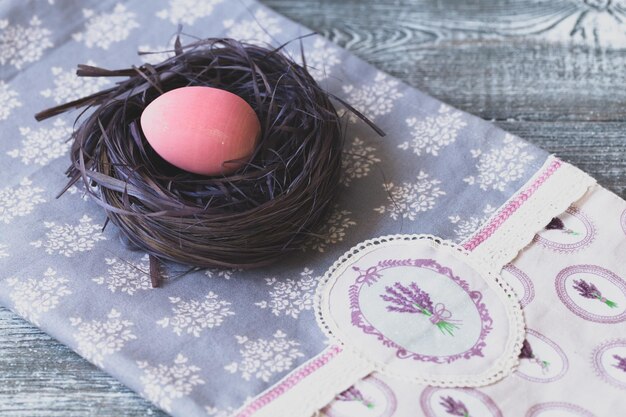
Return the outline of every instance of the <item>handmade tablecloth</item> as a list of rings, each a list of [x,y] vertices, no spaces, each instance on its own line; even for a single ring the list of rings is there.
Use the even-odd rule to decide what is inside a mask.
[[[626,408],[626,325],[625,256],[626,220],[624,202],[598,186],[584,173],[489,123],[455,109],[397,81],[316,35],[302,39],[308,67],[323,87],[355,106],[387,133],[382,139],[348,112],[342,181],[334,212],[323,229],[301,253],[289,255],[272,267],[247,271],[210,269],[180,276],[183,266],[167,264],[164,288],[151,289],[147,255],[124,247],[114,226],[101,230],[106,215],[76,187],[55,200],[64,185],[74,113],[38,123],[32,117],[39,110],[84,96],[104,88],[110,81],[73,75],[79,62],[110,68],[161,61],[168,53],[137,55],[137,51],[168,51],[179,24],[183,24],[183,41],[201,37],[227,36],[256,43],[280,44],[311,32],[253,1],[194,0],[144,1],[86,1],[78,5],[60,0],[35,3],[5,2],[0,7],[0,158],[3,168],[0,206],[0,302],[67,345],[174,416],[307,416],[331,403],[323,412],[330,416],[467,416],[472,415],[601,416]],[[345,348],[330,341],[314,316],[315,291],[326,270],[347,250],[361,241],[391,234],[427,234],[460,243],[466,252],[499,270],[522,300],[527,328],[520,363],[515,373],[485,387],[461,388],[427,386],[395,379],[344,359]],[[300,42],[296,40],[286,47],[300,61]],[[469,329],[471,319],[467,319],[456,328]],[[419,312],[434,315],[437,305]],[[534,243],[515,258],[532,239]]]

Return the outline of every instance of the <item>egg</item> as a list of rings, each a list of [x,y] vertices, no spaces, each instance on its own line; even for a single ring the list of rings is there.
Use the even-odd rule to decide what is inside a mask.
[[[244,99],[230,92],[216,88],[200,86],[191,86],[171,90],[159,96],[148,105],[142,113],[140,121],[142,129],[147,141],[160,156],[173,165],[189,172],[210,176],[233,173],[249,160],[256,146],[261,130],[260,122],[254,110]]]

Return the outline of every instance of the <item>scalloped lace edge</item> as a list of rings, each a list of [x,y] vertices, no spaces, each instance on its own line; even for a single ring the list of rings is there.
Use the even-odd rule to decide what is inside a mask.
[[[463,375],[459,374],[452,376],[421,375],[409,376],[396,373],[385,369],[385,364],[367,358],[353,347],[344,345],[345,350],[350,350],[358,360],[370,363],[373,370],[397,379],[409,381],[421,384],[444,387],[474,387],[487,385],[495,382],[512,373],[519,362],[519,355],[525,335],[525,325],[522,311],[512,288],[506,281],[502,280],[496,270],[459,245],[431,235],[388,235],[364,241],[352,248],[336,261],[320,281],[314,302],[316,317],[319,326],[335,344],[343,344],[337,336],[340,332],[337,325],[332,321],[328,304],[324,301],[328,298],[337,271],[352,258],[363,251],[370,251],[381,245],[390,244],[397,241],[407,241],[428,240],[433,247],[442,248],[448,248],[451,254],[469,265],[478,272],[498,296],[505,307],[510,331],[505,347],[499,359],[488,369],[478,375]]]

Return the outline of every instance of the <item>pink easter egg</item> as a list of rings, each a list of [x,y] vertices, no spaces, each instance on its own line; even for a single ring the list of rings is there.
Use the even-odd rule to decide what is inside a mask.
[[[163,94],[150,103],[143,111],[140,121],[143,132],[148,142],[161,157],[173,165],[190,172],[205,175],[231,174],[246,163],[254,151],[261,129],[259,119],[250,105],[239,96],[221,89],[201,86],[192,86],[175,89]]]

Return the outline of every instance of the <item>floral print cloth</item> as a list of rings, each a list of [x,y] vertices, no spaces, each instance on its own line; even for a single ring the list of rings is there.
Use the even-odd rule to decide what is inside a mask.
[[[101,231],[106,216],[74,186],[58,201],[55,197],[65,184],[69,135],[75,113],[36,124],[32,115],[38,110],[81,97],[105,87],[111,81],[73,76],[75,66],[81,62],[111,68],[159,61],[168,55],[178,23],[192,37],[230,36],[256,43],[271,42],[274,46],[311,32],[253,1],[194,0],[106,1],[75,3],[56,1],[32,3],[6,2],[0,10],[0,160],[7,175],[0,189],[0,302],[37,325],[171,414],[179,416],[227,416],[326,349],[326,340],[313,315],[313,294],[321,275],[347,248],[370,237],[394,233],[428,233],[459,242],[469,235],[538,171],[548,154],[482,120],[452,108],[384,74],[318,36],[302,39],[307,63],[321,85],[359,109],[388,134],[382,139],[348,112],[342,183],[336,208],[328,223],[300,254],[287,256],[275,266],[251,271],[209,269],[180,277],[183,266],[168,264],[163,289],[150,289],[146,255],[125,248],[113,226]],[[574,294],[570,276],[563,278],[570,298],[595,306],[616,300],[597,281],[575,277],[586,296]],[[294,59],[301,60],[298,40],[287,46]],[[455,397],[450,396],[449,406],[461,410]],[[138,50],[158,53],[137,55]]]

